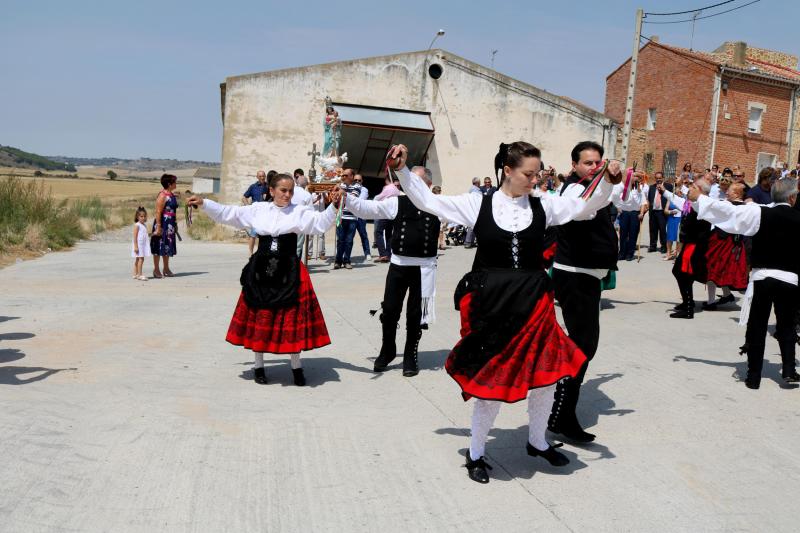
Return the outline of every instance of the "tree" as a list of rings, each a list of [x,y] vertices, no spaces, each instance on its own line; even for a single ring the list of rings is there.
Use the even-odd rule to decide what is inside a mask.
[[[117,173],[112,170],[108,170],[107,173],[107,175],[110,180],[113,180],[117,178],[118,177]]]

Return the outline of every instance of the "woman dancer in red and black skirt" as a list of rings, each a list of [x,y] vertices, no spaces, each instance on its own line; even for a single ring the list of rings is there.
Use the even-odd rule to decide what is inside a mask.
[[[745,245],[747,237],[728,233],[715,226],[711,233],[706,254],[708,273],[707,289],[708,293],[708,301],[702,305],[703,310],[714,311],[721,305],[732,303],[736,300],[730,290],[743,291],[747,288],[749,275]],[[727,193],[727,200],[736,205],[742,205],[744,201],[744,185],[740,183],[730,184]],[[723,297],[717,300],[716,295],[717,286],[723,289]]]
[[[569,460],[548,443],[545,434],[554,398],[555,384],[564,377],[577,375],[586,357],[558,326],[554,310],[552,283],[544,271],[542,254],[545,228],[578,219],[589,218],[609,201],[612,183],[620,180],[618,163],[614,162],[589,200],[549,195],[535,197],[530,194],[541,165],[541,151],[528,143],[516,142],[510,145],[501,144],[494,166],[503,173],[499,189],[491,195],[466,194],[459,196],[433,195],[422,180],[404,168],[408,149],[401,145],[393,149],[390,161],[398,160],[399,176],[404,191],[419,209],[473,229],[479,243],[472,269],[459,283],[455,296],[461,315],[461,339],[450,353],[445,365],[448,373],[460,386],[465,400],[475,397],[471,428],[471,444],[465,461],[469,477],[482,484],[489,481],[484,454],[487,437],[502,404],[528,399],[529,424],[528,455],[544,457],[551,465],[564,466]]]
[[[289,174],[277,174],[269,183],[270,201],[243,206],[223,205],[195,195],[188,200],[189,205],[202,207],[208,216],[218,222],[240,228],[253,228],[259,235],[258,249],[243,270],[241,275],[242,291],[225,339],[232,344],[252,350],[255,356],[254,371],[256,383],[267,384],[262,353],[289,354],[295,385],[306,385],[299,353],[331,344],[327,328],[306,267],[296,256],[297,234],[317,235],[324,233],[334,223],[336,212],[333,204],[322,212],[291,203],[295,182]],[[337,203],[341,195],[332,192],[331,198]]]
[[[665,189],[661,184],[659,188],[664,196],[682,211],[679,233],[679,237],[682,246],[673,266],[672,272],[677,282],[681,298],[681,303],[676,305],[670,315],[671,318],[694,319],[695,305],[693,294],[693,286],[694,282],[705,284],[708,279],[708,268],[706,256],[711,232],[711,225],[706,221],[699,219],[690,202],[677,196]],[[708,194],[710,190],[710,184],[705,180],[700,178],[694,182],[704,194]]]

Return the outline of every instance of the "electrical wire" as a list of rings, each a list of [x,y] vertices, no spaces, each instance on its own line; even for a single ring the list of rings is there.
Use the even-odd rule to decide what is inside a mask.
[[[641,39],[647,40],[655,45],[653,49],[665,57],[673,61],[679,61],[671,56],[675,55],[679,56],[703,69],[718,73],[718,67],[709,65],[702,60],[689,55],[669,47],[666,47],[657,42],[652,41],[652,39],[642,35]]]
[[[698,20],[701,20],[714,17],[720,15],[734,11],[748,6],[761,1],[762,0],[753,0],[745,4],[726,10],[701,17],[695,17],[690,19],[686,19],[675,21],[666,21],[662,22],[654,21],[650,21],[644,20],[643,23],[648,24],[673,24],[691,22]]]
[[[692,10],[686,11],[666,13],[651,13],[647,12],[643,14],[646,16],[650,15],[655,16],[667,16],[684,14],[691,13],[708,9],[731,3],[737,0],[726,0],[726,1],[712,5]]]

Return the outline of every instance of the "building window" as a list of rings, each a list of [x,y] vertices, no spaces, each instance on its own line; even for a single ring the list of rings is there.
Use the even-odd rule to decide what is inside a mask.
[[[664,152],[663,158],[662,171],[666,177],[675,177],[677,163],[678,157],[678,152],[675,150],[669,150]]]
[[[775,154],[760,152],[758,152],[757,156],[756,177],[760,173],[762,169],[769,167],[775,167],[777,163],[777,155]]]
[[[748,133],[761,133],[763,115],[766,109],[766,105],[754,102],[750,102],[748,105]]]
[[[647,118],[647,130],[655,130],[656,126],[657,110],[656,108],[649,108]]]
[[[652,175],[654,168],[654,153],[644,153],[644,162],[645,172]]]

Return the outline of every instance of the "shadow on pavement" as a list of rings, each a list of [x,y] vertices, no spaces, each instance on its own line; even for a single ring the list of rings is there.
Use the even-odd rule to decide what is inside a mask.
[[[172,277],[185,277],[208,274],[208,272],[206,271],[199,271],[195,272],[182,272],[174,273]]]
[[[358,366],[330,357],[310,357],[301,359],[303,364],[306,386],[311,388],[322,385],[328,382],[341,382],[338,370],[343,370],[364,373],[373,374],[372,369]],[[293,380],[289,359],[285,356],[265,354],[265,368],[268,381],[267,385],[295,386]],[[255,377],[251,367],[239,374],[241,379],[252,381]],[[241,365],[252,365],[252,362],[245,362]]]
[[[487,461],[496,468],[490,473],[492,479],[509,480],[516,478],[532,478],[536,472],[551,475],[569,475],[588,466],[570,448],[580,448],[582,452],[597,453],[596,457],[587,460],[592,461],[615,458],[616,456],[608,447],[596,442],[585,444],[566,443],[559,451],[569,457],[570,463],[563,467],[552,467],[542,458],[528,456],[524,448],[529,435],[527,424],[514,429],[493,428],[490,432],[487,444]],[[612,380],[622,377],[621,373],[601,375],[584,383],[581,388],[581,407],[578,411],[578,416],[586,428],[597,425],[599,416],[623,416],[636,411],[629,409],[616,409],[616,403],[599,389],[602,385]],[[434,431],[440,435],[452,435],[469,438],[469,428],[442,428]],[[553,435],[549,435],[549,440],[554,443],[562,440]],[[465,457],[467,449],[461,449],[460,454]]]
[[[6,363],[16,361],[25,357],[25,353],[20,350],[16,349],[0,349],[0,363]]]
[[[743,361],[735,362],[729,362],[696,358],[682,355],[674,356],[673,361],[684,361],[694,363],[699,363],[721,367],[726,367],[734,369],[731,375],[737,381],[743,382],[747,374],[747,362],[743,355]],[[783,381],[781,372],[782,368],[781,364],[772,362],[765,358],[762,370],[762,378],[768,378],[775,382],[782,388],[793,389],[799,387],[795,385],[788,385]]]
[[[35,334],[31,333],[17,332],[19,333],[0,333],[0,341],[7,340],[20,340],[29,339],[35,336]]]
[[[604,384],[615,379],[621,378],[624,374],[618,373],[611,374],[601,374],[594,378],[584,382],[580,389],[580,398],[577,411],[578,417],[584,428],[591,428],[598,424],[600,416],[624,416],[636,411],[632,409],[616,409],[616,402],[599,388]]]
[[[0,317],[0,323],[12,320],[18,319],[21,317],[1,316]]]
[[[526,443],[528,439],[528,428],[526,424],[515,429],[494,428],[490,432],[486,447],[486,460],[493,469],[489,472],[491,480],[508,481],[520,478],[531,479],[538,472],[543,474],[560,476],[569,475],[579,470],[586,468],[587,464],[580,460],[575,452],[562,447],[558,450],[569,459],[570,463],[562,467],[553,467],[543,458],[529,456],[526,451]],[[442,428],[434,432],[441,435],[453,435],[463,437],[468,442],[468,432],[459,428]],[[465,459],[468,448],[463,448],[457,451],[461,458]],[[466,469],[462,470],[466,477]]]
[[[54,374],[67,370],[77,370],[76,368],[62,369],[54,369],[39,367],[4,366],[0,368],[0,385],[23,385],[32,383],[43,380]],[[25,378],[19,377],[34,373],[39,373],[31,377]]]

